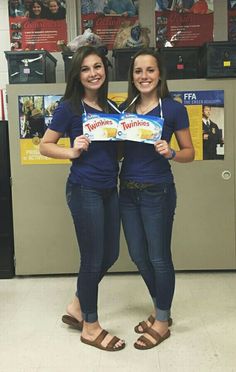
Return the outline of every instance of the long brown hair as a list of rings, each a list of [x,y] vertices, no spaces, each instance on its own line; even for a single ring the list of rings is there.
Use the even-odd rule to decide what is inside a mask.
[[[137,100],[131,105],[130,105],[134,98],[139,95],[139,91],[135,86],[133,80],[134,64],[137,57],[141,55],[149,55],[155,58],[160,75],[160,78],[157,87],[157,96],[162,99],[171,95],[170,94],[167,84],[166,77],[166,73],[163,64],[162,59],[158,51],[151,48],[144,48],[140,50],[131,58],[131,61],[128,74],[128,96],[126,102],[126,107],[130,107],[126,110],[129,112],[134,112],[137,104],[138,104],[140,100],[138,96]]]
[[[107,60],[102,50],[96,48],[92,46],[83,46],[78,49],[74,54],[71,63],[70,69],[68,75],[66,89],[62,100],[67,100],[71,105],[75,112],[81,114],[80,107],[81,109],[81,101],[84,97],[85,91],[83,86],[80,80],[81,67],[84,60],[87,56],[92,55],[96,55],[101,58],[105,71],[105,80],[101,87],[98,90],[98,103],[103,110],[103,111],[108,112],[107,93],[108,95],[108,65]]]

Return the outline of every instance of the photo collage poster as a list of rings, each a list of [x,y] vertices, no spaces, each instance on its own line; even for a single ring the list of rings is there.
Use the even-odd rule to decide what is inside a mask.
[[[156,0],[155,16],[156,34],[156,47],[160,48],[165,47],[197,47],[203,45],[204,43],[213,41],[214,11],[214,0]]]
[[[142,46],[145,38],[144,31],[139,23],[139,0],[81,0],[81,19],[82,29],[83,33],[87,29],[91,29],[94,34],[99,38],[95,40],[97,44],[105,45],[108,50],[137,47],[137,48]]]
[[[59,42],[63,40],[66,45],[67,41],[66,5],[66,0],[40,0],[36,1],[32,0],[8,0],[8,6],[9,22],[11,49],[12,51],[29,50],[46,50],[49,52],[55,52],[60,51]]]

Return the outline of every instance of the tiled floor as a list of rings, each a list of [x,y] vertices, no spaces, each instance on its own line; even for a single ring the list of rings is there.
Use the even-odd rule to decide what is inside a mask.
[[[60,321],[67,304],[74,292],[76,278],[72,276],[28,277],[0,280],[0,372],[104,372],[109,371],[118,372],[147,372],[151,371],[172,372],[236,372],[236,272],[209,272],[207,273],[176,273],[176,290],[172,312],[174,323],[171,329],[171,337],[159,346],[147,351],[139,351],[133,348],[133,343],[137,336],[133,331],[133,326],[148,315],[151,309],[151,303],[141,278],[136,274],[107,275],[101,283],[99,297],[100,321],[103,327],[125,339],[127,343],[126,348],[120,352],[112,353],[104,352],[81,343],[79,331],[70,329]]]

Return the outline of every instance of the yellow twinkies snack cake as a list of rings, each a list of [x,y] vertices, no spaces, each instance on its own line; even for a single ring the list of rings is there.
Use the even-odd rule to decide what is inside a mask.
[[[105,127],[104,129],[103,127],[104,135],[106,138],[111,138],[116,136],[117,130],[116,128],[109,127]]]
[[[154,137],[154,133],[153,130],[150,129],[140,128],[138,130],[138,135],[140,139],[152,139]]]

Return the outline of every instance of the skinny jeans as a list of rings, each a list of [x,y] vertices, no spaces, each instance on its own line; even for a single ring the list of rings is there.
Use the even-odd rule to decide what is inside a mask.
[[[146,284],[150,294],[157,306],[157,319],[161,321],[167,321],[170,315],[170,311],[175,287],[175,275],[171,253],[171,239],[173,222],[176,205],[176,194],[175,185],[166,183],[154,185],[142,190],[130,189],[121,187],[120,194],[120,209],[123,228],[129,251],[132,260],[136,265]]]
[[[74,223],[80,254],[80,267],[77,282],[77,290],[76,294],[79,299],[84,320],[91,323],[97,321],[98,317],[97,307],[98,295],[98,287],[99,283],[107,271],[114,263],[117,259],[119,254],[120,220],[117,188],[105,189],[97,189],[76,184],[67,181],[66,192],[67,201]]]

